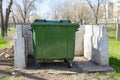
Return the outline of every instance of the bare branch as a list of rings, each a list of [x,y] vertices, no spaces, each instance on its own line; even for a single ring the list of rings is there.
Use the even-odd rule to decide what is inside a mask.
[[[15,4],[17,9],[18,9],[19,13],[21,16],[23,23],[26,23],[24,24],[28,23],[29,20],[30,22],[30,15],[33,11],[34,9],[35,11],[35,1],[37,0],[22,0],[21,4],[19,4],[16,0]]]

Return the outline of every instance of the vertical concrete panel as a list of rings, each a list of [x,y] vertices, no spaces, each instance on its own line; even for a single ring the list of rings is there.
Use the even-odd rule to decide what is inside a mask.
[[[92,43],[92,39],[93,31],[93,27],[90,25],[85,25],[85,29],[84,40],[84,57],[85,57],[89,60],[93,59],[92,58],[92,45],[93,47]]]
[[[25,25],[23,28],[23,35],[25,39],[25,48],[26,56],[30,55],[33,56],[34,55],[33,48],[33,39],[32,35],[31,26],[29,25]]]
[[[26,63],[25,50],[25,46],[24,39],[22,34],[23,32],[23,26],[21,25],[17,25],[16,28],[16,39],[15,40],[14,53],[15,51],[14,56],[14,62],[15,68],[26,68]]]
[[[98,25],[100,26],[94,26],[96,25],[92,26],[92,24],[90,29],[90,26],[85,26],[85,30],[84,41],[84,55],[88,60],[92,60],[91,61],[100,65],[108,65],[109,63],[109,58],[108,53],[109,55],[108,50],[108,38],[106,34],[107,34],[106,32],[106,28],[107,27],[103,26]]]
[[[84,54],[84,38],[85,26],[83,26],[83,25],[79,27],[77,32],[76,33],[75,46],[75,56],[83,56]]]

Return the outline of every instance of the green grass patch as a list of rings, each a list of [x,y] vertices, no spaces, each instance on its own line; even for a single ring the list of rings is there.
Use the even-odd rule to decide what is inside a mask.
[[[7,40],[2,39],[1,34],[0,32],[0,49],[3,49],[9,46],[9,41]]]
[[[13,80],[9,77],[7,77],[2,80]]]
[[[112,66],[116,71],[117,72],[113,74],[111,74],[115,76],[116,75],[120,77],[120,41],[117,41],[116,38],[116,28],[114,27],[109,28],[107,29],[109,40],[109,50],[110,56],[109,54],[110,66]]]
[[[0,33],[0,49],[3,49],[9,46],[9,41],[7,40],[2,39],[1,34],[1,30]],[[15,31],[15,29],[13,28],[9,28],[8,31],[8,35],[14,33]]]
[[[2,49],[8,47],[9,43],[9,41],[5,40],[4,41],[0,35],[0,49]]]
[[[8,34],[11,34],[15,32],[15,28],[12,27],[8,29]]]

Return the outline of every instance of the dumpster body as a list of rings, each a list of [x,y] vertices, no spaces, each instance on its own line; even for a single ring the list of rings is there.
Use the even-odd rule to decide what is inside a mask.
[[[75,42],[75,33],[77,29],[79,26],[78,24],[72,23],[69,21],[52,21],[40,20],[36,20],[32,23],[31,27],[32,25],[33,36],[34,52],[34,56],[35,60],[41,61],[46,60],[73,60],[74,56]]]

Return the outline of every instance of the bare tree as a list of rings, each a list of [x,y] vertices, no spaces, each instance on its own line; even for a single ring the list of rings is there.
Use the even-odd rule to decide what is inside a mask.
[[[64,20],[72,20],[70,21],[75,22],[82,23],[80,24],[86,23],[87,20],[91,17],[90,10],[89,6],[83,3],[80,3],[79,1],[79,4],[77,0],[74,4],[71,2],[73,0],[69,1],[66,0],[64,3],[60,3],[55,6],[52,8],[51,9],[52,14],[49,16],[53,16],[52,19],[59,20],[63,19]]]
[[[32,15],[31,21],[33,22],[34,20],[39,19],[42,17],[36,13]]]
[[[86,23],[87,19],[88,21],[91,16],[89,7],[84,4],[80,3],[79,4],[75,4],[74,6],[75,16],[74,15],[76,22],[82,23],[80,24]]]
[[[15,28],[16,26],[16,21],[17,23],[16,18],[17,20],[16,16],[17,17],[12,10],[12,15],[11,15],[14,26]],[[18,19],[19,19],[19,18],[18,17]]]
[[[25,23],[29,23],[30,19],[30,15],[31,15],[34,9],[36,9],[35,6],[35,1],[37,0],[22,0],[20,4],[19,1],[15,0],[15,5],[19,13],[19,16],[20,14],[22,21],[21,19],[22,23],[27,24]]]
[[[104,1],[105,0],[87,0],[88,4],[91,8],[94,14],[95,19],[95,23],[98,24],[98,18],[100,6]]]
[[[62,19],[67,20],[71,20],[72,17],[71,16],[72,12],[71,7],[71,3],[69,1],[65,1],[65,3],[62,3],[60,2],[54,6],[51,7],[51,12],[48,14],[51,14],[47,17],[52,16],[52,19],[58,20]]]
[[[7,30],[8,26],[9,16],[11,11],[12,3],[13,5],[13,0],[10,0],[10,1],[6,9],[6,14],[4,16],[3,11],[3,6],[2,8],[3,3],[3,0],[0,0],[0,9],[1,23],[1,34],[3,38],[7,36]],[[5,20],[4,18],[5,16]]]
[[[101,5],[99,9],[99,13],[98,16],[99,22],[101,19],[101,22],[104,21],[106,22],[107,17],[108,19],[106,12],[106,5],[104,4],[105,5]]]
[[[51,12],[52,16],[52,19],[57,20],[60,18],[58,11],[59,7],[57,6],[55,6],[52,10],[52,14]]]

